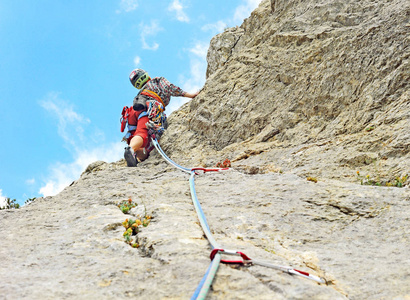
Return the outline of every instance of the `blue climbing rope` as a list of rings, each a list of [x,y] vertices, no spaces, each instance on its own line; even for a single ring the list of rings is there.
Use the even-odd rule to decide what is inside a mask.
[[[154,146],[157,150],[163,157],[167,162],[179,169],[190,174],[192,169],[183,167],[179,165],[170,159],[165,153],[159,145],[159,144],[155,137],[151,137],[152,143],[153,141]]]
[[[200,204],[198,200],[195,188],[195,184],[194,180],[195,176],[195,171],[191,171],[190,181],[189,179],[190,185],[191,197],[196,211],[202,228],[205,234],[213,249],[216,248],[220,248],[216,241],[213,237],[210,231],[210,229]]]

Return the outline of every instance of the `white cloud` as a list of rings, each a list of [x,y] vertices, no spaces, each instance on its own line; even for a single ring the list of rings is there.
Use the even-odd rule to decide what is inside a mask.
[[[119,160],[122,156],[125,144],[118,142],[112,144],[104,145],[98,148],[95,148],[91,150],[83,150],[75,155],[75,160],[70,163],[57,163],[50,168],[50,174],[44,185],[40,188],[39,193],[45,196],[53,196],[60,192],[72,182],[77,179],[90,163],[100,160],[107,162],[111,162]]]
[[[6,198],[8,198],[2,195],[2,189],[0,189],[0,206],[1,208],[5,207],[7,203]]]
[[[184,83],[182,86],[183,89],[188,92],[192,92],[200,90],[203,86],[205,82],[206,78],[206,73],[207,63],[206,59],[208,48],[209,46],[207,42],[199,41],[193,47],[188,50],[191,53],[190,58],[190,74],[189,78],[182,78]]]
[[[257,8],[262,1],[263,0],[241,0],[239,5],[235,8],[233,16],[229,17],[224,20],[220,20],[214,23],[207,24],[201,27],[201,31],[208,32],[213,36],[217,34],[221,33],[227,28],[233,26],[237,26],[242,24],[245,18],[248,18],[253,10]]]
[[[208,48],[208,43],[204,42],[197,42],[194,46],[193,48],[189,49],[189,52],[193,53],[197,57],[201,59],[206,59]]]
[[[138,0],[121,0],[120,5],[120,9],[117,10],[116,13],[120,13],[124,11],[125,12],[130,12],[134,10],[138,7]]]
[[[53,116],[57,118],[58,122],[57,129],[58,129],[58,133],[69,146],[76,149],[78,141],[84,141],[84,130],[83,126],[89,124],[90,120],[79,114],[74,111],[73,105],[59,98],[59,94],[53,92],[48,94],[45,100],[40,101],[40,105],[46,110]]]
[[[139,66],[141,61],[141,58],[139,56],[135,56],[134,61],[135,66]]]
[[[188,76],[180,76],[179,81],[183,83],[180,85],[182,89],[188,92],[192,92],[199,91],[203,86],[205,82],[206,78],[206,70],[207,66],[206,57],[209,45],[208,46],[208,42],[199,41],[191,48],[187,50],[190,54],[189,56],[190,62],[190,68]],[[184,104],[190,100],[187,98],[174,97],[171,102],[167,108],[167,113],[169,114],[176,110]]]
[[[206,60],[203,59],[198,57],[195,57],[190,59],[190,76],[189,78],[185,80],[185,82],[182,87],[185,91],[192,92],[200,90],[203,86],[205,82],[206,78],[206,69],[207,67]]]
[[[27,185],[34,185],[36,181],[34,178],[30,178],[32,179],[27,179],[26,182]]]
[[[57,162],[52,165],[42,187],[40,188],[39,193],[45,196],[55,195],[62,190],[74,180],[78,179],[80,175],[90,163],[98,160],[102,160],[108,162],[116,161],[122,157],[122,151],[125,144],[120,143],[102,144],[105,139],[104,132],[97,128],[90,128],[91,121],[87,118],[77,113],[69,102],[60,99],[58,93],[50,93],[45,100],[41,101],[40,105],[52,115],[57,118],[57,132],[68,145],[67,149],[71,152],[73,161],[68,163]],[[26,181],[27,184],[32,183],[33,179]],[[98,141],[95,140],[98,136]]]
[[[181,106],[189,101],[189,99],[184,97],[173,97],[172,100],[168,106],[167,105],[166,112],[167,116],[168,116],[173,112],[179,109]]]
[[[187,23],[191,20],[189,18],[184,11],[184,7],[182,5],[179,1],[180,0],[175,0],[169,5],[168,10],[172,12],[175,11],[176,13],[176,17],[178,21]]]
[[[244,0],[243,3],[236,8],[233,19],[233,20],[236,24],[237,22],[242,23],[245,18],[249,17],[252,11],[258,7],[258,5],[263,1],[261,0]]]
[[[155,42],[150,46],[147,42],[147,37],[152,36],[154,36],[159,32],[163,30],[159,25],[157,21],[151,19],[151,23],[152,24],[148,25],[141,23],[140,26],[141,37],[142,47],[143,49],[152,50],[154,51],[158,49],[159,45],[159,44]]]
[[[218,22],[204,25],[201,29],[206,32],[208,31],[213,35],[215,35],[224,31],[224,29],[228,27],[228,25],[224,22],[220,20]]]

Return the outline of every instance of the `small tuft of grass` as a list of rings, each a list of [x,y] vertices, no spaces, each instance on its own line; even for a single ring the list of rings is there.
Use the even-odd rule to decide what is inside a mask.
[[[264,248],[264,250],[270,253],[275,254],[277,253],[273,250],[267,249],[269,248]]]
[[[311,176],[307,177],[307,181],[310,181],[316,183],[318,182],[318,179],[314,177],[309,177]]]
[[[361,184],[362,185],[378,186],[395,187],[401,188],[405,186],[407,184],[408,174],[407,174],[403,176],[398,176],[393,180],[383,180],[378,176],[373,176],[369,174],[365,176],[361,175],[359,171],[356,172],[357,176],[357,177]]]

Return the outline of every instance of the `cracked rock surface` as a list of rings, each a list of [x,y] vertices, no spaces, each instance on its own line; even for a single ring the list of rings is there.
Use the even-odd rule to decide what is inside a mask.
[[[188,182],[189,176],[162,162],[147,161],[136,168],[128,168],[121,162],[111,164],[101,163],[96,167],[87,169],[80,178],[57,196],[39,199],[21,209],[0,212],[0,234],[2,238],[0,274],[0,289],[3,299],[124,299],[131,297],[148,297],[152,299],[189,299],[209,265],[210,245],[204,237],[191,201]],[[270,173],[251,175],[233,169],[222,173],[201,175],[196,177],[197,194],[215,239],[225,248],[242,251],[252,258],[280,265],[287,265],[326,278],[327,284],[322,285],[272,269],[259,266],[236,267],[221,264],[208,299],[247,299],[254,297],[261,299],[377,299],[403,296],[409,293],[408,251],[410,194],[408,189],[370,187],[330,180],[314,183],[293,174]],[[150,224],[137,234],[139,249],[124,243],[122,221],[133,216],[121,212],[116,204],[129,198],[139,204],[131,213],[140,214],[144,210],[153,217]]]

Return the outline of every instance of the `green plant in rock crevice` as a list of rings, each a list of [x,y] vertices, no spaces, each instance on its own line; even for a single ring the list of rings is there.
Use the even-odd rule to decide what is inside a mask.
[[[407,185],[408,183],[407,181],[409,174],[394,177],[390,175],[386,173],[382,173],[382,161],[387,159],[387,157],[381,154],[383,152],[380,152],[377,158],[373,158],[372,161],[374,168],[373,174],[368,174],[365,176],[361,175],[359,171],[357,171],[357,177],[361,184],[362,185],[380,186],[393,187],[397,187],[401,188]],[[381,149],[385,149],[392,140],[392,139],[386,141],[380,142]],[[365,128],[368,133],[372,131],[377,127],[373,124]]]
[[[137,204],[133,202],[131,198],[128,198],[130,199],[121,202],[118,206],[123,213],[126,214],[133,208],[137,206]]]
[[[404,175],[406,176],[399,177],[399,176],[395,178],[396,179],[392,182],[389,182],[385,185],[387,186],[391,186],[400,187],[400,188],[404,186],[405,186],[406,182],[408,178],[408,174]]]
[[[140,247],[136,240],[136,236],[140,230],[140,226],[147,227],[153,217],[147,214],[146,206],[144,204],[144,215],[142,218],[130,219],[127,218],[122,224],[126,231],[123,233],[124,241],[128,244],[135,248]],[[123,213],[127,214],[131,208],[135,207],[138,205],[132,202],[131,198],[126,201],[121,202],[118,206]]]
[[[152,217],[148,215],[147,215],[140,219],[126,219],[122,224],[125,229],[125,232],[123,233],[124,241],[128,244],[135,248],[139,248],[139,244],[136,241],[136,236],[140,230],[140,226],[147,227],[151,221]],[[135,235],[135,241],[133,238]]]
[[[130,219],[126,219],[122,224],[125,229],[126,229],[124,233],[123,234],[125,242],[135,248],[139,247],[138,243],[134,242],[132,238],[134,236],[136,236],[139,231],[139,226],[143,224],[142,223],[141,220],[137,219],[136,220]]]
[[[381,180],[380,175],[372,176],[369,174],[365,176],[361,175],[359,171],[357,171],[357,177],[362,185],[380,186],[393,187],[398,187],[400,188],[405,186],[408,178],[408,174],[405,175],[401,177],[400,176],[396,177],[393,181]]]

